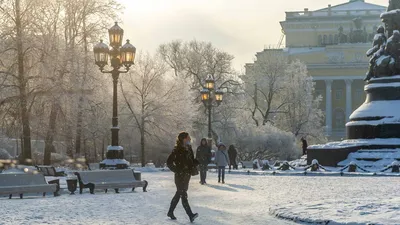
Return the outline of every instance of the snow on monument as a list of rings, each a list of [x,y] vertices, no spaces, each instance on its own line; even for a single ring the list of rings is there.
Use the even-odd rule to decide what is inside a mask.
[[[366,53],[370,58],[370,67],[365,80],[367,82],[364,88],[366,95],[366,100],[360,107],[351,114],[349,122],[346,124],[347,140],[319,145],[310,146],[308,150],[308,163],[310,164],[313,159],[317,159],[322,165],[337,166],[343,166],[352,161],[365,166],[375,166],[380,167],[389,165],[396,160],[400,160],[400,31],[400,0],[391,0],[388,8],[388,12],[382,13],[381,18],[385,26],[377,28],[377,34],[375,35],[372,48]]]

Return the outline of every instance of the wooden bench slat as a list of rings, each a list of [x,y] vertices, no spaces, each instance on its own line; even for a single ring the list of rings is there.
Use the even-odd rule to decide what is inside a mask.
[[[104,189],[113,188],[115,189],[133,187],[131,188],[139,187],[143,187],[143,191],[145,192],[147,187],[147,181],[139,181],[135,179],[134,172],[132,169],[126,169],[122,170],[106,170],[86,171],[82,171],[74,173],[78,176],[80,190],[80,194],[84,188],[89,188],[91,193],[93,194],[94,189]]]
[[[44,178],[43,174],[35,174],[26,173],[22,174],[0,174],[0,194],[10,194],[10,196],[13,194],[21,194],[22,199],[22,194],[27,193],[53,192],[55,196],[58,196],[59,186],[58,184],[48,184]]]

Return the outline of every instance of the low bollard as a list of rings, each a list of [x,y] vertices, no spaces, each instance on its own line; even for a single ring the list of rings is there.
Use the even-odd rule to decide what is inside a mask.
[[[76,193],[74,193],[77,189],[77,179],[75,178],[71,178],[66,180],[68,189],[70,191],[70,195],[74,195]]]

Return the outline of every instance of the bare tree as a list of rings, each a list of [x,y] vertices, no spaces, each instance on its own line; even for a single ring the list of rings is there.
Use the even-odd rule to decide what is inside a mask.
[[[143,55],[139,54],[136,63],[135,70],[131,71],[122,79],[121,86],[122,93],[126,104],[126,110],[130,113],[135,125],[139,130],[140,134],[141,164],[145,166],[146,162],[146,148],[148,139],[158,142],[165,145],[164,135],[169,135],[182,128],[179,124],[186,124],[182,122],[189,118],[188,113],[184,113],[190,109],[185,109],[187,101],[187,97],[181,93],[187,91],[183,84],[175,78],[168,76],[169,67],[158,55],[152,56],[148,54]]]
[[[320,97],[315,98],[313,95],[314,89],[314,84],[310,75],[308,75],[306,66],[299,61],[289,61],[282,51],[272,50],[267,50],[257,56],[257,60],[253,64],[246,67],[246,75],[241,76],[245,84],[245,90],[248,96],[248,100],[247,110],[250,114],[256,126],[265,125],[269,123],[285,131],[293,133],[296,137],[309,135],[320,139],[323,132],[322,120],[322,113],[319,107]]]
[[[31,150],[31,139],[30,112],[31,106],[34,101],[35,89],[30,86],[31,82],[37,77],[28,75],[35,64],[35,59],[31,56],[35,49],[30,43],[31,40],[29,36],[30,30],[30,25],[32,25],[31,16],[35,11],[35,1],[29,0],[10,0],[0,2],[0,16],[2,20],[2,32],[1,32],[3,51],[1,52],[11,58],[1,60],[0,69],[3,80],[2,84],[2,88],[12,89],[11,92],[12,94],[1,100],[1,105],[18,101],[18,119],[21,126],[23,143],[21,160],[25,163],[29,163],[32,157]]]
[[[207,111],[200,102],[200,91],[204,86],[205,80],[208,75],[211,75],[214,79],[216,83],[216,88],[222,90],[229,95],[237,95],[240,91],[241,81],[232,66],[232,61],[234,57],[228,53],[214,47],[211,43],[198,41],[194,40],[189,42],[175,41],[161,45],[158,50],[164,60],[174,72],[177,77],[184,79],[190,84],[193,107],[197,109],[197,117],[194,121],[194,125],[197,129],[200,137],[202,131],[206,130],[207,126],[206,119]],[[212,115],[212,131],[214,140],[218,140],[218,130],[215,125],[221,121],[218,117],[222,110],[226,110],[229,108],[219,107],[213,109]],[[228,115],[226,112],[224,115]],[[224,128],[222,125],[220,128]]]
[[[268,122],[272,122],[271,117],[277,113],[281,112],[282,108],[287,104],[287,99],[281,99],[280,94],[285,88],[285,71],[288,64],[287,59],[282,52],[272,51],[267,51],[263,54],[259,55],[257,59],[253,65],[246,68],[246,75],[241,76],[245,83],[245,90],[251,100],[248,105],[248,109],[251,113],[252,118],[257,126],[267,124]]]

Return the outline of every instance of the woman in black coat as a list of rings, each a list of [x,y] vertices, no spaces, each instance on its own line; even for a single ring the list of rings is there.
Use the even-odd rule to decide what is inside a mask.
[[[180,199],[182,199],[182,204],[191,222],[198,217],[198,214],[192,212],[188,201],[188,197],[187,193],[190,179],[192,171],[198,164],[197,160],[194,159],[193,151],[190,144],[191,138],[187,132],[181,132],[178,136],[174,149],[168,158],[167,165],[170,170],[175,173],[174,179],[177,190],[171,202],[169,210],[167,216],[173,220],[177,220],[173,213]]]
[[[210,163],[212,155],[210,146],[208,146],[206,138],[203,138],[201,141],[200,145],[197,149],[196,154],[196,159],[199,163],[200,173],[200,183],[203,184],[201,185],[206,184],[207,168],[209,163]]]

